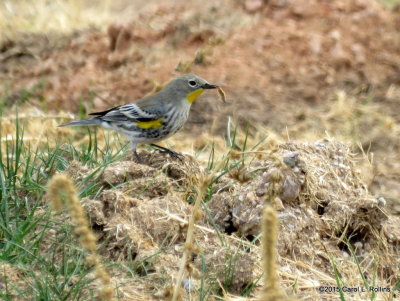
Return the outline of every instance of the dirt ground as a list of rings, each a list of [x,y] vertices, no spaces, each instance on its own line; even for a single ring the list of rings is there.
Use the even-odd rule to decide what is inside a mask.
[[[376,179],[371,188],[392,200],[399,199],[398,179],[396,152],[400,115],[396,101],[399,95],[399,13],[385,9],[371,0],[353,1],[271,1],[264,5],[262,1],[222,1],[206,4],[182,2],[178,5],[168,3],[145,6],[134,20],[121,24],[116,23],[109,26],[108,31],[86,30],[63,37],[54,33],[47,36],[29,35],[18,40],[4,40],[0,48],[1,75],[5,84],[1,87],[10,95],[5,99],[6,107],[18,103],[20,107],[35,106],[47,111],[91,112],[131,101],[149,92],[179,72],[194,72],[213,82],[222,84],[228,95],[228,103],[222,106],[215,95],[208,95],[194,105],[190,119],[184,130],[188,133],[201,133],[205,131],[215,135],[225,135],[228,116],[255,127],[259,124],[266,126],[283,137],[289,135],[293,139],[304,139],[307,132],[321,138],[326,132],[361,144],[367,150],[373,151],[379,163]],[[354,106],[375,105],[366,115],[381,113],[386,119],[382,121],[368,115],[352,133],[339,122],[330,128],[317,119],[331,107],[338,89],[358,98]],[[29,104],[24,104],[24,93],[31,94]],[[372,128],[381,126],[382,122],[386,122],[377,134]],[[348,114],[361,115],[347,107]]]
[[[379,280],[393,282],[399,272],[400,222],[400,109],[398,103],[400,95],[400,15],[397,9],[388,9],[374,1],[249,0],[245,1],[221,0],[210,2],[165,1],[161,4],[150,3],[142,7],[131,19],[112,23],[104,30],[94,28],[76,31],[67,35],[54,32],[46,35],[34,34],[4,39],[0,46],[0,92],[4,97],[3,109],[18,106],[28,117],[38,112],[58,116],[45,122],[50,127],[42,130],[41,135],[53,134],[63,139],[77,134],[68,129],[55,131],[49,128],[68,119],[69,114],[84,114],[131,101],[154,91],[176,74],[193,72],[213,83],[221,84],[227,95],[227,104],[220,103],[217,94],[208,93],[193,105],[190,118],[183,131],[173,143],[177,150],[190,153],[203,147],[212,140],[219,141],[226,135],[228,118],[249,129],[249,136],[255,141],[261,137],[275,137],[280,143],[277,152],[281,158],[294,151],[299,156],[296,165],[289,168],[286,175],[295,186],[294,191],[280,197],[282,204],[274,204],[279,213],[281,229],[278,245],[281,280],[287,290],[299,279],[298,287],[292,293],[304,298],[315,288],[315,282],[334,284],[328,253],[348,263],[345,274],[356,267],[349,261],[349,249],[341,240],[347,236],[360,256],[367,258],[376,250],[385,255],[379,264]],[[124,181],[128,182],[121,191],[105,191],[94,200],[83,200],[102,240],[107,242],[103,255],[112,260],[121,261],[134,254],[135,260],[142,261],[165,244],[169,246],[184,242],[186,217],[190,214],[191,205],[176,200],[184,199],[181,192],[190,189],[191,179],[187,175],[203,168],[205,163],[191,160],[184,165],[174,161],[167,167],[145,152],[148,157],[147,166],[140,168],[131,161],[121,162],[103,174],[104,185],[116,185]],[[245,236],[250,241],[258,235],[263,196],[259,187],[268,183],[268,158],[262,157],[251,167],[263,169],[247,184],[225,176],[220,181],[221,189],[209,200],[210,215],[230,242],[229,246],[241,254],[238,266],[245,267],[235,276],[230,293],[237,294],[261,272],[259,247],[244,248],[230,234]],[[148,264],[154,271],[154,283],[162,283],[164,274],[172,273],[182,250],[178,247],[168,250]],[[208,260],[218,262],[215,253],[224,248],[205,217],[200,225],[204,236],[198,243]],[[211,269],[217,280],[221,275],[220,264],[215,264]],[[194,269],[201,269],[201,261],[193,259]],[[133,197],[132,191],[144,191],[140,197]],[[163,165],[168,172],[158,172]],[[143,292],[149,289],[148,284],[143,286]],[[70,171],[76,180],[76,171]]]

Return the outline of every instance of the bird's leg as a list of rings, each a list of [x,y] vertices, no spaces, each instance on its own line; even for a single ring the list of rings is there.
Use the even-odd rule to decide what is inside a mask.
[[[184,157],[183,155],[169,149],[155,144],[149,144],[152,146],[158,149],[161,153],[165,153],[169,154],[173,157],[178,159],[182,161]]]
[[[133,154],[138,164],[139,163],[140,165],[141,161],[141,160],[136,150],[133,150]]]
[[[136,150],[137,143],[133,141],[130,142],[132,149],[133,155],[137,162],[138,163],[140,164],[141,162],[140,158]]]

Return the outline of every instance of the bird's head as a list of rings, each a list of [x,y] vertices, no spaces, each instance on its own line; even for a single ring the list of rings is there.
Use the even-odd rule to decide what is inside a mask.
[[[209,84],[207,81],[200,77],[193,74],[184,74],[173,79],[165,88],[166,89],[173,93],[177,96],[177,100],[185,99],[187,102],[191,103],[195,100],[207,89],[213,89],[219,87],[213,84]]]

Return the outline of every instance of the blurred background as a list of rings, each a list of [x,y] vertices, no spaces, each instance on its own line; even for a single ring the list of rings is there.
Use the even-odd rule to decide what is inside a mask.
[[[180,1],[91,1],[65,0],[9,1],[5,0],[0,3],[0,80],[1,110],[12,122],[16,105],[21,116],[29,119],[26,139],[43,137],[76,135],[68,129],[58,131],[55,125],[74,117],[83,117],[87,112],[99,110],[131,101],[153,91],[177,74],[191,72],[198,74],[209,81],[223,85],[228,97],[226,105],[221,103],[216,94],[209,93],[194,105],[188,124],[180,135],[178,149],[191,151],[201,148],[211,140],[225,136],[228,117],[248,127],[251,136],[275,135],[283,140],[291,139],[313,141],[329,136],[352,143],[355,153],[368,153],[373,161],[373,168],[363,169],[363,176],[372,191],[388,199],[395,214],[400,214],[400,208],[395,201],[400,198],[399,150],[400,112],[398,101],[400,94],[400,41],[399,37],[400,17],[397,1],[347,0],[323,1],[258,0]],[[193,139],[192,133],[205,139]],[[48,127],[43,128],[43,122],[49,122]]]

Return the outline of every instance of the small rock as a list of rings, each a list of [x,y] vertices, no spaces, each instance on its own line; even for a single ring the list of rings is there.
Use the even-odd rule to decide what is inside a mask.
[[[287,166],[292,168],[296,166],[298,162],[298,158],[299,154],[296,150],[295,152],[291,152],[287,154],[283,157],[283,161]]]
[[[299,183],[291,178],[289,175],[288,177],[286,177],[283,183],[282,192],[280,196],[281,199],[286,202],[293,202],[298,196],[300,192],[301,188]]]
[[[265,195],[266,191],[266,190],[263,184],[258,187],[260,188],[257,188],[256,192],[256,196],[259,197],[261,197]]]
[[[277,197],[276,199],[275,197],[275,206],[276,210],[280,212],[283,211],[284,211],[285,208],[283,204],[281,199]]]
[[[358,241],[354,243],[354,248],[357,250],[361,250],[363,247],[363,243],[360,241]]]
[[[387,202],[386,203],[386,199],[383,197],[378,197],[378,206],[381,207],[385,207]]]
[[[193,282],[189,279],[184,279],[183,278],[182,283],[184,287],[187,292],[191,292],[195,291],[196,288]]]

